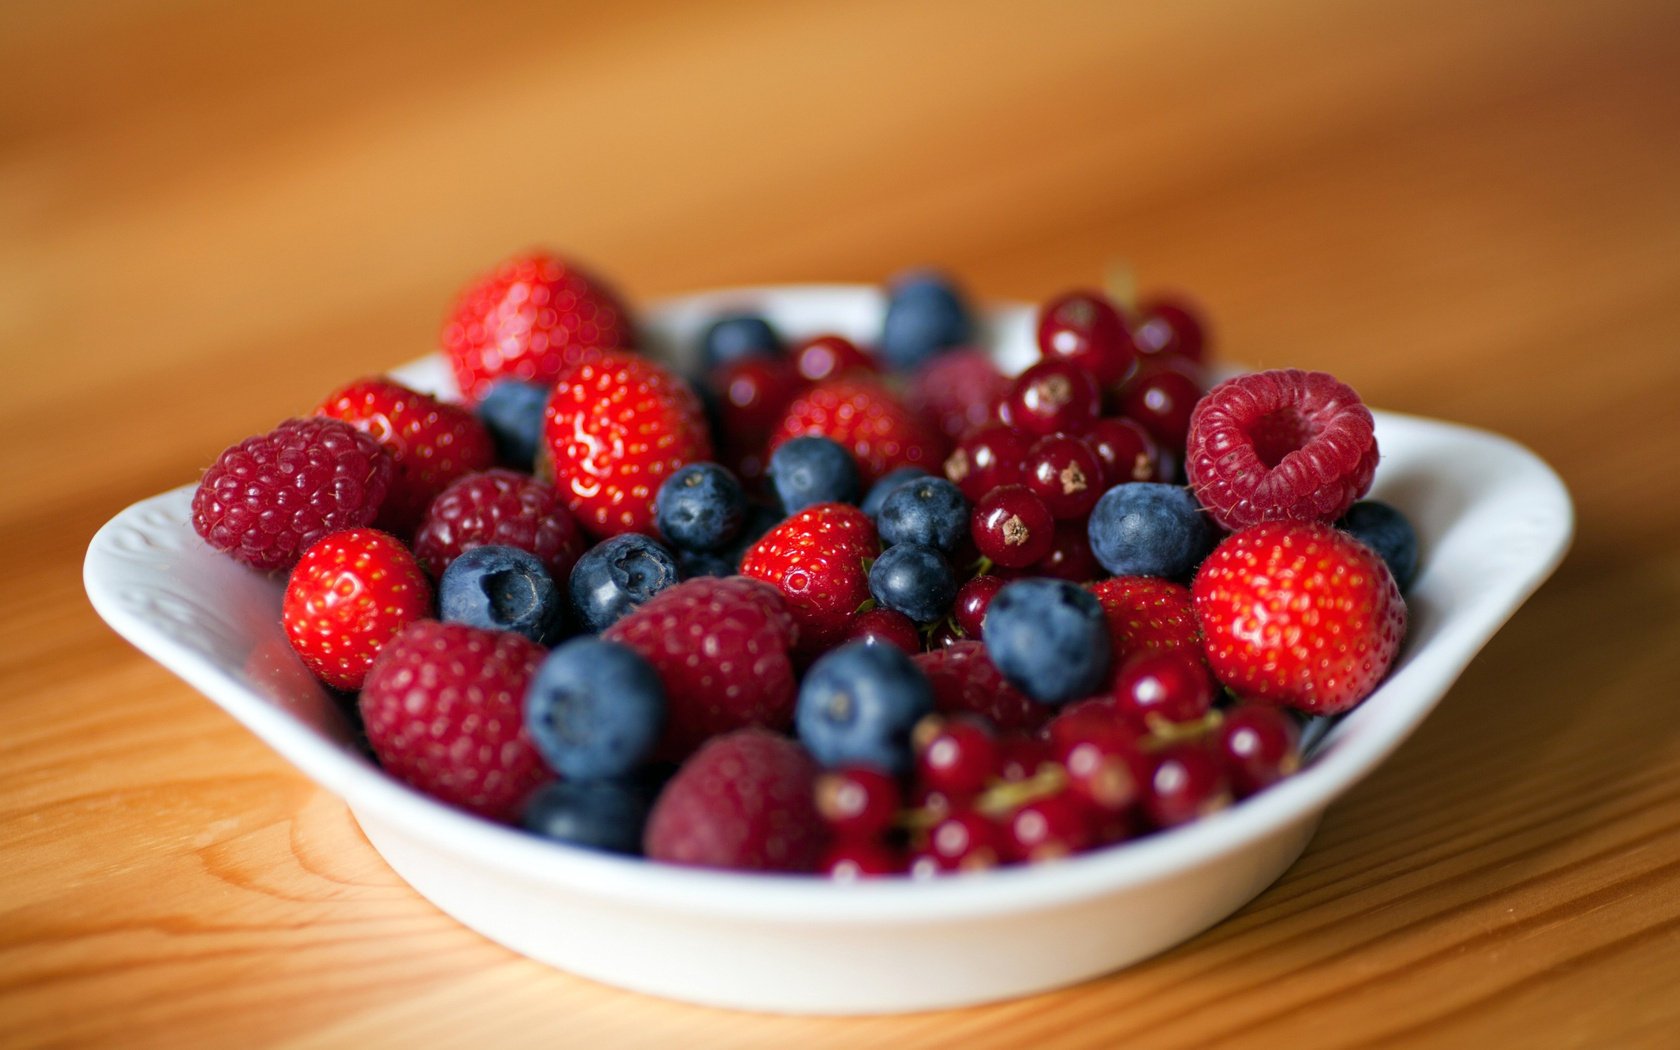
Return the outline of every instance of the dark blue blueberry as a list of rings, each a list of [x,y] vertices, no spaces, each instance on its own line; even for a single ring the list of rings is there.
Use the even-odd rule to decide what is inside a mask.
[[[884,475],[870,488],[861,505],[863,512],[872,519],[877,519],[881,508],[885,501],[899,486],[911,481],[930,476],[926,470],[912,466],[898,467]]]
[[[587,781],[550,783],[537,790],[526,803],[522,817],[523,826],[536,834],[573,845],[609,852],[636,855],[642,853],[642,839],[651,803],[638,785],[614,780],[591,780]]]
[[[954,550],[970,529],[970,506],[958,487],[946,479],[928,477],[901,486],[884,501],[877,522],[881,538],[886,544],[922,544],[948,552]]]
[[[900,371],[911,371],[942,351],[971,342],[974,327],[969,309],[960,290],[943,275],[931,271],[902,275],[891,286],[878,351],[891,368]]]
[[[441,619],[485,629],[516,632],[543,646],[552,645],[565,634],[565,597],[539,558],[524,550],[508,546],[490,545],[469,548],[450,563],[441,578],[437,589]]]
[[[666,479],[656,495],[656,522],[662,534],[676,548],[693,551],[715,551],[726,547],[739,533],[745,521],[747,505],[741,486],[731,472],[716,463],[702,462],[686,465]]]
[[[504,378],[493,383],[477,407],[477,414],[490,433],[499,462],[528,472],[532,470],[536,451],[541,441],[545,408],[550,390],[549,385]]]
[[[1181,578],[1188,575],[1212,549],[1217,537],[1211,522],[1188,488],[1161,483],[1133,482],[1117,486],[1105,492],[1093,509],[1088,524],[1088,536],[1093,553],[1101,565],[1111,574]]]
[[[814,662],[801,684],[797,698],[796,719],[797,735],[820,764],[830,767],[849,764],[870,765],[898,775],[909,771],[912,761],[910,734],[916,722],[934,709],[931,685],[909,656],[895,647],[852,642],[831,651]]]
[[[1336,525],[1373,549],[1388,566],[1402,592],[1408,591],[1416,576],[1419,562],[1419,544],[1415,530],[1407,518],[1395,507],[1379,501],[1369,500],[1355,503]]]
[[[871,594],[880,606],[899,612],[920,624],[934,623],[948,614],[956,596],[957,584],[953,571],[944,556],[932,547],[915,543],[900,543],[886,549],[873,563],[868,578]]]
[[[701,344],[701,362],[704,370],[709,371],[719,366],[754,356],[777,357],[782,353],[781,340],[774,329],[762,317],[746,314],[734,314],[719,318],[710,324],[703,334]]]
[[[739,572],[739,557],[732,557],[726,553],[688,551],[678,549],[675,553],[681,579],[685,581],[699,577],[725,577],[735,575]]]
[[[861,494],[861,480],[856,463],[850,452],[833,440],[820,436],[808,435],[791,439],[777,448],[771,456],[768,471],[773,489],[786,514],[791,515],[815,504],[832,502],[857,503]]]
[[[527,689],[524,702],[525,723],[533,743],[549,767],[570,781],[627,776],[649,757],[665,724],[666,700],[658,673],[637,652],[622,644],[586,636],[565,643],[547,655]]]
[[[1111,636],[1101,605],[1089,590],[1065,581],[1038,578],[1013,581],[999,590],[988,607],[981,630],[988,655],[1006,679],[1040,703],[1060,704],[1095,693],[1106,682],[1111,660]]]
[[[627,533],[606,540],[587,551],[574,566],[569,582],[570,597],[580,625],[587,631],[598,633],[659,592],[679,582],[679,572],[674,556],[663,546],[641,534]]]

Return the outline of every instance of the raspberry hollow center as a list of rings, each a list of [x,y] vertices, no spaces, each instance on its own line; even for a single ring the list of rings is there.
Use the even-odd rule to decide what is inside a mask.
[[[1291,405],[1273,411],[1259,418],[1249,429],[1249,436],[1256,454],[1268,470],[1277,467],[1289,454],[1307,446],[1317,435],[1320,429],[1311,420],[1303,416]]]

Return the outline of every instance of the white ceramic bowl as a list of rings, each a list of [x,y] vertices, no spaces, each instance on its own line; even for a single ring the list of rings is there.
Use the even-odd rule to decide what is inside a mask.
[[[1330,726],[1302,772],[1247,802],[1189,826],[1054,864],[918,882],[897,879],[843,886],[812,878],[704,872],[591,853],[481,821],[437,803],[387,777],[354,749],[334,703],[292,656],[278,623],[282,580],[248,570],[202,545],[189,526],[190,485],[123,510],[94,537],[85,564],[85,584],[95,607],[117,632],[227,710],[311,778],[344,798],[377,850],[422,894],[465,924],[525,955],[614,985],[706,1004],[779,1012],[872,1013],[950,1007],[1033,993],[1099,975],[1169,948],[1223,919],[1273,882],[1301,853],[1326,807],[1397,747],[1436,704],[1473,656],[1558,563],[1572,535],[1572,506],[1559,478],[1529,451],[1500,436],[1424,419],[1377,413],[1382,459],[1373,494],[1403,508],[1422,535],[1423,568],[1410,595],[1411,634],[1387,682],[1362,705]],[[854,287],[791,287],[723,292],[668,301],[647,313],[648,342],[681,364],[703,324],[725,306],[749,306],[793,336],[833,331],[867,342],[879,328],[883,302],[878,290]],[[1034,357],[1031,310],[1012,306],[991,313],[986,338],[1005,367],[1018,370]],[[452,394],[446,372],[434,357],[401,371],[410,382]]]

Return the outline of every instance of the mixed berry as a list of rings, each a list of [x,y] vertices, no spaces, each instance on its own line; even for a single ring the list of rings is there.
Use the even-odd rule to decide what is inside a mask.
[[[869,345],[832,333],[783,331],[750,309],[718,315],[701,333],[688,376],[637,352],[634,319],[621,298],[572,262],[542,252],[514,258],[461,293],[440,338],[463,399],[444,400],[377,376],[332,391],[311,414],[229,448],[206,472],[192,503],[193,526],[208,544],[260,572],[287,572],[281,624],[303,664],[360,718],[373,754],[386,772],[442,802],[581,847],[711,868],[819,873],[841,880],[932,875],[1054,860],[1191,822],[1265,789],[1300,767],[1303,719],[1345,713],[1379,686],[1402,644],[1419,545],[1403,513],[1364,497],[1379,461],[1371,414],[1351,389],[1324,373],[1272,370],[1207,386],[1208,331],[1197,309],[1175,296],[1122,304],[1097,291],[1069,291],[1039,310],[1038,361],[1013,378],[995,367],[967,296],[945,275],[918,271],[891,284],[881,329]]]

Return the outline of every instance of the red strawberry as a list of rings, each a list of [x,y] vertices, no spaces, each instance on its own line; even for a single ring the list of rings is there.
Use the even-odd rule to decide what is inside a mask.
[[[710,439],[699,399],[681,379],[650,360],[627,353],[606,353],[563,371],[545,412],[544,441],[560,496],[587,531],[600,538],[627,532],[653,533],[654,500],[662,480],[686,464],[712,458]]]
[[[513,546],[541,558],[551,577],[564,587],[573,566],[587,545],[582,532],[552,485],[528,475],[505,469],[494,469],[457,478],[430,504],[415,534],[414,551],[423,567],[437,579],[453,560],[470,548],[486,545]]]
[[[740,577],[717,578],[703,577],[681,583],[658,594],[604,631],[604,638],[625,644],[639,652],[659,673],[668,700],[667,721],[660,754],[672,758],[684,757],[711,736],[754,725],[784,730],[792,724],[797,677],[789,653],[797,637],[797,627],[782,595],[765,583]]]
[[[1351,536],[1317,522],[1270,522],[1246,528],[1226,538],[1200,567],[1192,588],[1195,611],[1204,632],[1207,658],[1219,680],[1243,698],[1289,706],[1314,714],[1336,714],[1354,706],[1376,688],[1393,661],[1406,630],[1407,610],[1391,573],[1377,555]]]
[[[628,349],[634,346],[630,315],[614,292],[567,260],[545,251],[508,258],[495,271],[464,288],[441,332],[441,342],[463,395],[473,404],[480,400],[494,380],[505,377],[549,383],[567,368],[603,350]]]
[[[793,399],[771,438],[771,449],[796,436],[813,435],[828,437],[851,451],[858,463],[866,486],[897,467],[917,466],[935,473],[944,456],[939,435],[878,382],[855,374],[818,384]]]
[[[286,420],[268,434],[252,437],[225,450],[203,476],[192,502],[192,526],[208,545],[255,569],[274,570],[291,566],[306,548],[330,532],[372,524],[387,495],[395,471],[390,457],[376,441],[341,421],[314,418]]]
[[[1117,669],[1128,657],[1145,649],[1163,649],[1200,654],[1202,650],[1201,632],[1188,588],[1165,579],[1133,576],[1106,579],[1089,586],[1106,613],[1114,648],[1114,665]]]
[[[877,557],[880,547],[874,523],[856,507],[829,502],[808,508],[778,524],[746,552],[741,563],[741,574],[769,583],[787,599],[800,629],[800,651],[807,656],[823,651],[845,636],[854,613],[870,596],[865,560]]]
[[[908,407],[922,417],[937,422],[947,438],[953,442],[975,428],[996,420],[998,407],[1011,391],[1014,382],[1001,372],[986,353],[977,349],[961,349],[946,352],[932,358],[914,374],[906,399]]]
[[[396,475],[378,521],[380,525],[404,537],[410,534],[431,500],[459,475],[492,467],[495,450],[486,428],[474,413],[384,378],[367,378],[352,383],[331,394],[312,414],[342,420],[377,439],[394,460]]]
[[[745,729],[712,739],[688,759],[664,789],[651,811],[643,843],[650,859],[686,865],[729,869],[799,872],[812,871],[825,844],[825,830],[814,803],[817,762],[795,741],[760,729]]]
[[[948,714],[965,712],[983,716],[1001,731],[1033,730],[1044,724],[1056,710],[1034,701],[1005,680],[988,655],[982,642],[975,640],[957,640],[941,648],[916,655],[913,660],[924,672],[933,688],[937,710]]]
[[[432,588],[412,553],[396,538],[374,529],[363,528],[332,533],[309,547],[292,571],[282,602],[282,623],[293,646],[306,665],[329,686],[348,691],[360,689],[369,667],[384,645],[408,623],[431,614]]]
[[[407,626],[387,644],[369,671],[358,701],[369,742],[385,771],[439,800],[499,821],[512,821],[531,791],[551,777],[529,738],[523,722],[523,697],[546,651],[520,634],[482,630],[460,624],[421,619]]]

